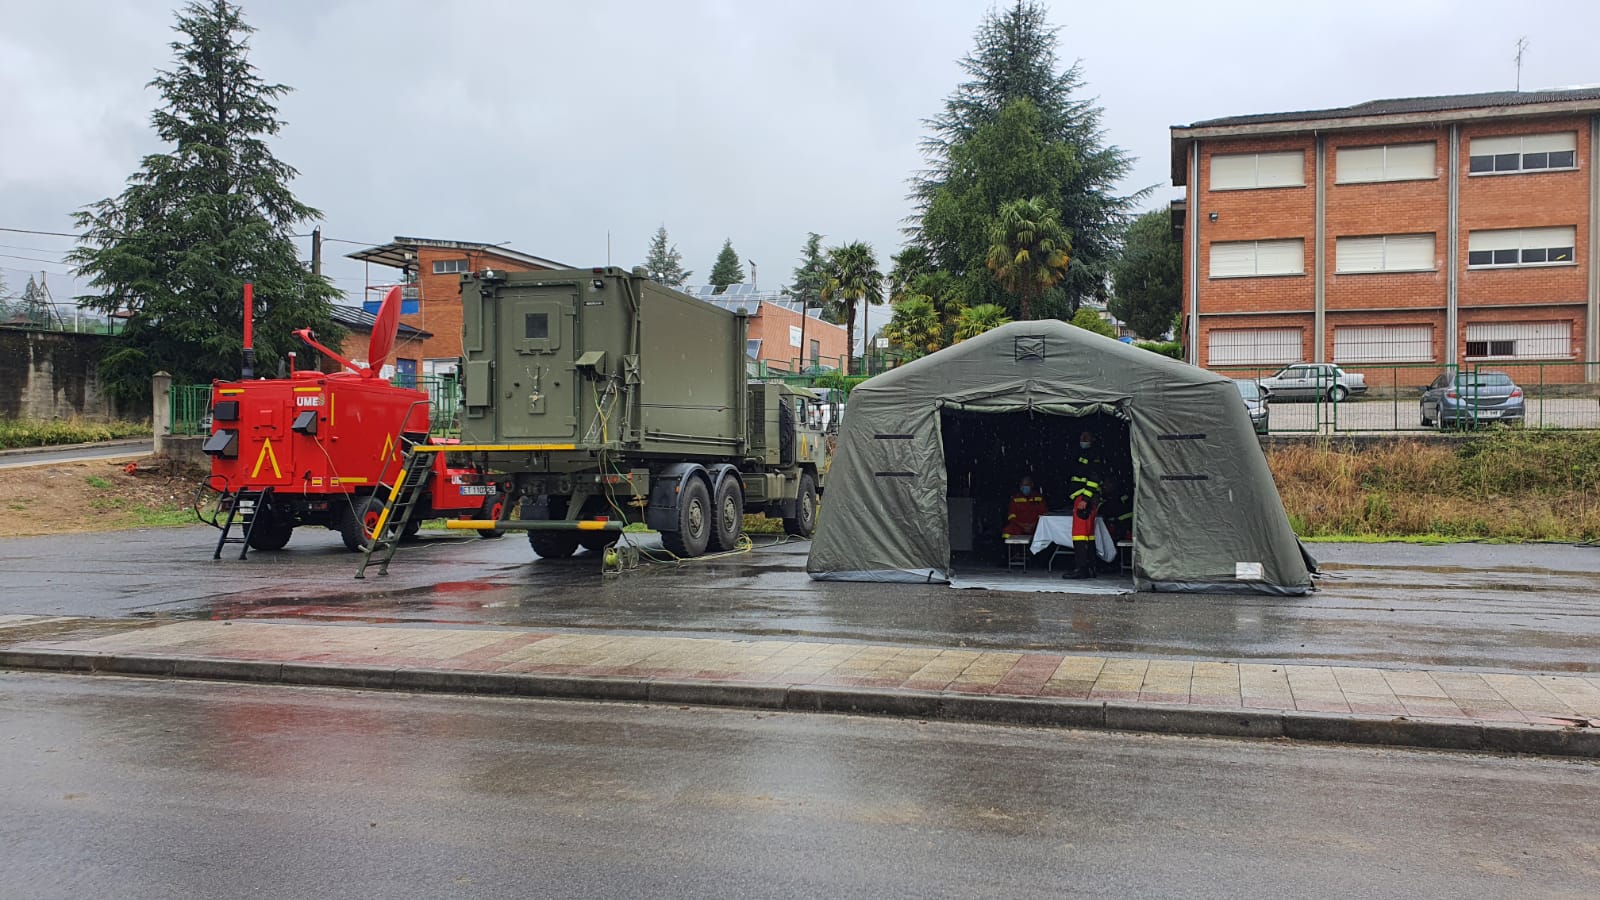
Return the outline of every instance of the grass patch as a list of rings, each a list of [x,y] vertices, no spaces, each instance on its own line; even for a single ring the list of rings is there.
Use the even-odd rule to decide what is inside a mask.
[[[86,477],[86,483],[92,487],[101,490],[111,490],[114,486],[110,481],[103,477],[90,475]]]
[[[1272,449],[1267,457],[1295,532],[1310,540],[1401,540],[1438,543],[1472,541],[1526,542],[1531,541],[1579,542],[1600,539],[1600,434],[1515,431],[1487,432],[1452,446],[1403,440],[1367,449],[1334,449],[1326,445],[1296,445]]]
[[[149,437],[152,429],[148,423],[121,422],[103,423],[89,423],[74,418],[62,420],[48,420],[12,419],[0,420],[0,450],[92,442],[134,437]]]

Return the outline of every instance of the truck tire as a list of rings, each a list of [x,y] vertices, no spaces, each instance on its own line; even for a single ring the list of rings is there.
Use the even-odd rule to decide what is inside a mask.
[[[687,558],[698,557],[705,552],[711,538],[714,518],[710,494],[705,482],[700,477],[690,477],[678,500],[677,519],[678,529],[674,531],[661,531],[661,539],[667,550],[677,556]]]
[[[385,507],[384,502],[375,495],[368,495],[353,502],[351,506],[346,507],[341,517],[339,529],[344,545],[352,552],[361,552],[365,547]]]
[[[502,519],[505,506],[503,498],[496,494],[491,494],[485,498],[480,511],[480,518],[489,520],[498,521]],[[486,539],[503,537],[505,532],[498,529],[478,530],[478,537]]]
[[[713,528],[710,544],[712,549],[719,552],[734,550],[743,528],[744,498],[742,488],[737,478],[730,475],[723,479],[716,492],[713,504]]]
[[[809,539],[814,533],[817,519],[818,499],[814,477],[808,472],[803,472],[800,477],[795,506],[795,517],[783,519],[786,534]]]
[[[569,559],[579,547],[579,536],[574,533],[529,531],[528,536],[530,545],[535,553],[542,559]]]
[[[291,538],[294,524],[268,507],[261,511],[249,535],[248,544],[250,548],[263,551],[275,551],[283,549]]]
[[[598,534],[591,533],[581,535],[578,540],[581,547],[588,552],[594,554],[600,553],[618,537],[612,533],[603,532]]]

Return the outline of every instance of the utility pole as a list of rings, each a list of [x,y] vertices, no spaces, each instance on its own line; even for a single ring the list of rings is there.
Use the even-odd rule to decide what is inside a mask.
[[[1527,36],[1521,36],[1516,43],[1516,51],[1514,59],[1516,68],[1516,90],[1520,93],[1520,79],[1525,51],[1529,47],[1529,42]]]
[[[319,278],[322,274],[322,233],[319,225],[312,231],[311,258],[311,273]]]

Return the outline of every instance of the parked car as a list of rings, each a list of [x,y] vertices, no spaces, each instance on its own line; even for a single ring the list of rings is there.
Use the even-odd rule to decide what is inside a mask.
[[[1247,409],[1253,428],[1257,434],[1268,434],[1270,426],[1270,409],[1269,405],[1270,393],[1253,380],[1235,379],[1234,382]]]
[[[1453,372],[1446,370],[1421,390],[1420,419],[1423,426],[1437,425],[1441,429],[1481,422],[1504,422],[1519,427],[1525,422],[1525,397],[1523,391],[1507,373],[1495,371]]]
[[[1314,400],[1320,397],[1333,402],[1340,402],[1352,395],[1365,394],[1368,389],[1364,380],[1364,375],[1346,372],[1338,366],[1329,364],[1295,364],[1286,367],[1273,375],[1260,380],[1260,386],[1268,390],[1273,398],[1285,400]]]

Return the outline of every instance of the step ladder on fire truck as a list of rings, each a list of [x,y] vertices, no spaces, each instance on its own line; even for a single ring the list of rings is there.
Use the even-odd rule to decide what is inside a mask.
[[[406,527],[427,489],[430,472],[435,460],[435,455],[446,448],[400,436],[406,451],[398,476],[392,485],[384,483],[381,475],[376,494],[385,504],[363,550],[362,560],[355,577],[363,580],[366,569],[376,561],[380,575],[387,575],[388,565],[404,536]]]
[[[213,557],[219,560],[224,547],[229,544],[241,544],[239,559],[246,560],[252,536],[258,519],[270,519],[273,488],[268,486],[259,490],[244,488],[232,492],[224,491],[218,501],[219,507],[226,505],[227,513]],[[236,524],[240,530],[239,537],[230,536]],[[265,516],[260,515],[263,509],[270,510]]]

